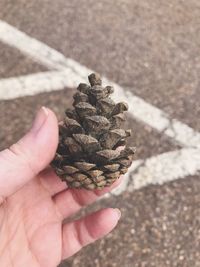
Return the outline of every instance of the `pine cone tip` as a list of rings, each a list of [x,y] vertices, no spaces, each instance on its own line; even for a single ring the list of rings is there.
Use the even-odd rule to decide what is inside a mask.
[[[102,83],[101,76],[97,73],[93,73],[89,75],[88,78],[89,81],[91,86],[100,85],[101,87]]]

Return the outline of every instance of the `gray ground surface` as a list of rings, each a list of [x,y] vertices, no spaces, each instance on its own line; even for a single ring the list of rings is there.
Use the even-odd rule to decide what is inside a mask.
[[[16,50],[6,45],[1,43],[0,46],[0,79],[17,76],[24,75],[32,73],[36,73],[42,71],[46,71],[46,68],[34,62]]]
[[[180,119],[195,129],[200,131],[200,93],[199,84],[200,58],[199,54],[200,44],[200,2],[196,0],[185,1],[181,0],[171,0],[167,1],[105,0],[98,1],[86,0],[67,1],[63,0],[51,1],[0,0],[0,19],[4,20],[54,48],[81,63],[104,74],[112,80],[124,86],[149,102],[168,112],[174,118]],[[200,181],[198,175],[160,186],[150,186],[134,192],[126,192],[119,196],[102,201],[90,208],[91,210],[107,206],[120,207],[123,215],[119,225],[111,235],[86,248],[63,264],[66,267],[154,267],[200,267]],[[36,110],[42,105],[50,106],[57,114],[61,118],[65,108],[70,106],[73,89],[66,88],[65,90],[36,96],[0,102],[0,149],[4,148],[19,138],[29,126]],[[131,142],[138,147],[137,158],[146,158],[163,152],[175,150],[178,146],[162,135],[155,132],[150,128],[139,123],[129,118],[129,124],[134,131],[134,137]],[[24,56],[16,50],[0,43],[0,78],[15,76],[47,70]]]

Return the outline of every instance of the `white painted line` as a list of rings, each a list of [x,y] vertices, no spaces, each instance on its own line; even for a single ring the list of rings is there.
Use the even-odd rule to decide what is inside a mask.
[[[59,84],[58,80],[64,80],[63,85],[71,87],[72,85],[76,86],[80,81],[84,79],[93,71],[71,59],[67,58],[62,54],[39,41],[31,37],[5,22],[0,20],[0,40],[5,43],[18,49],[23,53],[29,56],[36,61],[51,69],[60,70],[66,70],[66,82],[61,73],[54,73],[54,75],[58,75],[58,78],[54,77],[58,84]],[[182,146],[191,147],[200,147],[200,133],[195,132],[192,128],[177,120],[171,120],[168,115],[156,107],[146,102],[129,91],[125,90],[121,87],[105,78],[104,81],[108,84],[113,84],[116,88],[114,97],[117,101],[124,100],[129,104],[129,111],[137,120],[141,121],[155,129],[159,132],[164,132],[166,135],[175,140]],[[9,82],[4,80],[0,84],[1,92],[0,99],[6,99],[6,97],[12,98],[22,96],[35,94],[42,91],[42,85],[44,88],[44,92],[52,90],[57,90],[58,88],[52,80],[48,81],[48,77],[45,73],[44,80],[40,74],[40,79],[35,83],[34,78],[25,79],[29,88],[26,88],[23,84],[23,79],[18,79],[12,80],[13,86],[17,88],[17,91],[8,89]],[[23,85],[21,89],[20,88],[19,84]],[[7,89],[10,94],[6,93]],[[60,84],[58,89],[61,89]],[[13,91],[13,97],[11,96]]]
[[[113,190],[112,194],[119,195],[126,190],[131,191],[145,187],[149,185],[161,185],[168,182],[194,175],[198,174],[200,171],[200,149],[185,148],[178,150],[174,151],[165,153],[149,158],[145,160],[139,160],[134,162],[126,175],[123,183],[117,189]]]
[[[163,132],[166,135],[174,140],[180,145],[184,147],[196,147],[200,148],[200,133],[194,130],[187,125],[175,119],[171,119],[165,112],[154,106],[148,103],[141,98],[136,96],[132,92],[125,90],[120,86],[108,80],[107,81],[108,84],[112,84],[116,89],[114,95],[114,99],[117,101],[126,101],[129,105],[129,111],[137,120],[141,121],[146,124],[155,129],[159,132]]]
[[[0,20],[0,40],[5,43],[18,49],[23,53],[49,68],[59,70],[66,69],[66,78],[69,83],[64,83],[64,86],[72,86],[73,83],[76,86],[79,82],[87,77],[87,75],[93,71],[71,59],[67,58],[62,54],[39,41],[31,37],[5,22]],[[161,110],[146,102],[142,99],[125,90],[121,87],[105,78],[106,83],[114,85],[116,89],[115,94],[116,101],[123,100],[129,103],[130,112],[134,117],[140,121],[142,121],[158,131],[163,133],[177,141],[180,145],[190,147],[200,147],[200,134],[194,131],[193,129],[177,120],[170,120],[169,116]],[[29,79],[29,89],[23,86],[23,88],[18,90],[21,96],[29,94],[33,94],[37,93],[36,86],[31,84],[31,79]],[[51,78],[49,82],[45,73],[45,79],[41,77],[41,81],[38,81],[39,85],[44,86],[44,92],[47,86],[50,90]],[[9,84],[8,81],[3,81],[0,85],[2,91],[0,98],[6,99],[6,85]],[[52,82],[52,90],[56,90],[58,89]],[[13,88],[13,98],[17,94]],[[9,99],[12,95],[11,90],[9,90]],[[16,79],[12,84],[18,83]],[[60,79],[60,74],[58,73],[58,79]],[[19,84],[15,86],[19,89]],[[19,83],[22,84],[22,78]],[[37,90],[41,92],[42,88]],[[47,85],[45,83],[46,80]]]
[[[3,100],[15,99],[15,98],[27,96],[34,95],[45,92],[49,92],[63,89],[64,87],[73,88],[77,86],[77,77],[71,69],[68,69],[64,71],[55,71],[38,73],[29,75],[12,78],[6,79],[0,79],[0,99]],[[78,80],[84,82],[80,76]],[[70,76],[70,79],[66,78]]]
[[[200,148],[200,133],[196,131],[195,132],[192,128],[185,124],[181,122],[176,119],[171,119],[171,124],[165,129],[164,134],[170,137],[175,140],[181,145],[187,147],[193,147]]]
[[[24,54],[28,54],[32,59],[37,61],[41,63],[51,69],[55,69],[55,64],[57,69],[63,69],[65,66],[65,57],[60,53],[54,50],[53,49],[53,54],[51,48],[33,38],[30,37],[24,33],[20,31],[14,27],[5,22],[0,20],[0,41],[11,46],[16,48],[23,52]]]
[[[81,65],[77,62],[70,58],[66,58],[63,54],[52,48],[42,42],[31,37],[25,33],[12,26],[4,21],[0,20],[0,41],[12,47],[16,48],[36,62],[45,66],[49,69],[55,70],[59,70],[70,69],[75,72],[78,76],[87,77],[88,74],[93,71],[88,69],[88,68]],[[85,72],[87,75],[85,76]]]
[[[161,154],[148,159],[144,162],[144,166],[141,166],[137,171],[132,177],[132,182],[130,186],[129,185],[129,190],[139,189],[140,188],[146,186],[150,184],[154,184],[161,185],[167,182],[182,178],[188,176],[197,174],[200,170],[200,149],[186,148],[179,150],[175,151]],[[133,166],[134,169],[134,163]]]
[[[112,85],[115,87],[115,92],[113,96],[116,101],[126,101],[129,105],[129,112],[138,120],[150,126],[160,132],[162,132],[174,140],[175,140],[181,145],[187,147],[200,147],[200,133],[196,132],[190,127],[179,121],[174,119],[170,119],[166,113],[154,106],[146,102],[142,99],[134,95],[129,91],[123,90],[123,88],[105,78],[104,79],[104,83]],[[43,92],[47,92],[56,90],[60,90],[65,87],[76,87],[81,82],[85,82],[87,76],[91,71],[84,67],[80,72],[80,76],[69,67],[62,71],[55,71],[29,75],[15,78],[4,79],[0,80],[0,99],[10,99],[27,95],[34,95]],[[81,69],[81,66],[77,62],[74,67]]]

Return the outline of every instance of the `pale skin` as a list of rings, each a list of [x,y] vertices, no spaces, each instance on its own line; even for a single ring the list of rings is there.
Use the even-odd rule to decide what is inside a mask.
[[[109,208],[101,210],[79,220],[64,224],[63,219],[79,211],[81,207],[85,206],[93,202],[101,195],[110,190],[119,184],[119,180],[110,188],[99,191],[75,190],[67,188],[66,184],[60,180],[48,166],[55,153],[58,142],[58,133],[57,120],[53,112],[46,108],[41,108],[36,117],[30,131],[19,141],[8,149],[0,152],[0,267],[56,267],[62,259],[68,258],[77,252],[86,245],[93,242],[107,234],[116,226],[120,216],[120,210]]]

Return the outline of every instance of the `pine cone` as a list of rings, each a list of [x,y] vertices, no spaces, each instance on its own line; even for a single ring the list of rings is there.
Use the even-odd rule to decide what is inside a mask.
[[[132,162],[135,148],[131,147],[126,147],[120,151],[116,148],[126,145],[126,138],[131,135],[131,130],[123,130],[123,124],[125,120],[123,112],[128,110],[127,103],[121,102],[116,104],[109,96],[115,90],[110,86],[102,87],[102,81],[98,74],[92,73],[88,78],[91,86],[83,83],[79,84],[77,91],[74,96],[74,109],[70,109],[66,110],[66,117],[59,125],[59,145],[54,159],[52,165],[57,175],[64,181],[66,181],[69,187],[91,189],[100,189],[113,183],[121,174],[125,174]]]

